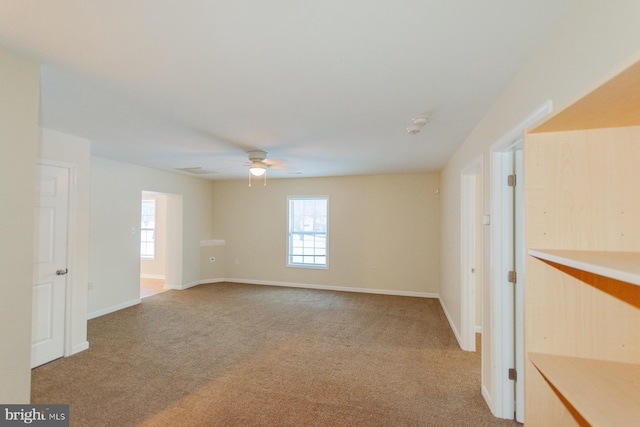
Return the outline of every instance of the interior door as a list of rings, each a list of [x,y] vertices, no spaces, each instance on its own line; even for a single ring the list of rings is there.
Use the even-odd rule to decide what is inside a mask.
[[[39,164],[37,168],[36,193],[35,199],[34,270],[32,317],[32,343],[31,366],[35,367],[64,356],[65,310],[67,271],[67,245],[69,186],[69,169],[61,167]]]

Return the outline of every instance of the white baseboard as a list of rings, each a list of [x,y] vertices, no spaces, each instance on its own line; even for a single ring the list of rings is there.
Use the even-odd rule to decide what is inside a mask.
[[[491,396],[489,392],[486,388],[484,384],[483,384],[481,388],[481,393],[490,410],[495,417],[495,414],[493,414],[493,409]]]
[[[116,311],[136,305],[141,303],[141,298],[136,299],[132,300],[110,307],[90,313],[88,313],[87,318],[88,320],[108,314]]]
[[[74,354],[87,350],[89,347],[89,342],[87,341],[85,341],[81,343],[73,346],[71,350],[71,353],[65,356],[75,355]]]
[[[441,301],[438,293],[431,293],[378,289],[350,287],[322,285],[281,282],[244,279],[217,278],[196,281],[186,284],[180,285],[165,283],[164,288],[172,290],[184,290],[196,286],[204,284],[227,282],[271,286],[312,289],[375,294],[415,297],[426,298],[435,298]],[[86,315],[88,320],[142,303],[140,298],[139,298],[104,309],[93,312]],[[453,327],[445,308],[445,312],[453,329]],[[460,343],[457,333],[454,328],[454,333]]]
[[[175,290],[179,290],[186,289],[186,287],[181,286],[183,285],[178,285],[167,283],[165,282],[164,286],[163,287],[164,289]]]
[[[284,282],[269,281],[246,279],[237,279],[227,278],[225,279],[216,279],[216,282],[221,282],[242,283],[258,285],[273,286],[297,288],[312,289],[351,292],[404,296],[427,298],[439,298],[439,295],[435,293],[428,293],[409,291],[405,291],[378,289],[338,286],[307,284]],[[202,281],[198,284],[209,283],[215,283],[211,281]]]
[[[171,284],[165,283],[164,287],[165,289],[180,290],[184,290],[196,286],[204,284],[214,283],[218,283],[228,281],[227,279],[221,278],[217,278],[215,279],[209,279],[201,280],[182,285]]]
[[[165,279],[165,275],[146,274],[140,274],[140,278],[143,279],[156,279],[163,280]]]
[[[440,303],[443,310],[451,328],[457,341],[460,348],[462,349],[464,347],[460,344],[462,343],[459,333],[456,328],[454,323],[443,301],[439,298]]]

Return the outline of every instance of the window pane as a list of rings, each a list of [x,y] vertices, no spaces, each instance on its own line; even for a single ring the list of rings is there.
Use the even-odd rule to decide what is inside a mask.
[[[316,198],[289,198],[289,230],[288,261],[289,265],[305,265],[319,267],[327,267],[327,240],[328,200],[325,196]]]
[[[141,220],[142,224],[142,228],[155,228],[155,216],[156,218],[155,211],[156,205],[155,200],[149,199],[151,200],[142,200]]]
[[[142,200],[141,211],[141,243],[140,256],[146,258],[154,258],[155,254],[155,234],[156,212],[156,203],[155,199],[147,199]]]

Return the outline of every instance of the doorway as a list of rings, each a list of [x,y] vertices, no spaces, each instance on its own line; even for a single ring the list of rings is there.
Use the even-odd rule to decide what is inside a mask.
[[[142,191],[140,213],[141,223],[140,246],[140,285],[141,299],[171,289],[182,289],[183,207],[183,196],[179,194],[164,193],[151,191]],[[147,225],[143,216],[143,203],[148,207],[153,205],[154,213],[151,220],[147,219]],[[146,244],[143,247],[143,237]]]
[[[167,198],[166,194],[142,191],[141,200],[140,256],[140,298],[145,298],[165,291],[166,269],[166,249],[167,235],[166,226]]]
[[[483,365],[491,366],[490,380],[486,386],[490,397],[485,397],[495,416],[524,422],[524,370],[523,313],[525,280],[524,263],[524,210],[522,192],[523,184],[522,179],[523,139],[524,131],[549,114],[553,108],[550,100],[492,146],[491,151],[491,247],[490,251],[491,261],[489,295],[491,334],[491,356],[486,360],[483,352]],[[511,174],[516,178],[508,178]]]

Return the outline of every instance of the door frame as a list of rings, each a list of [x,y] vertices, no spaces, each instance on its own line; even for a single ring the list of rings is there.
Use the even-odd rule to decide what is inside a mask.
[[[68,189],[67,242],[66,246],[68,271],[65,282],[64,333],[64,357],[74,354],[73,342],[72,329],[73,294],[75,275],[77,268],[75,261],[75,252],[76,206],[77,166],[74,164],[51,159],[38,157],[36,160],[37,165],[49,166],[67,169],[68,173]]]
[[[490,236],[491,243],[490,252],[490,284],[489,288],[491,309],[490,319],[491,325],[491,352],[482,352],[482,364],[491,363],[491,387],[490,396],[485,396],[494,416],[514,420],[515,406],[515,389],[513,381],[508,379],[508,369],[515,367],[514,348],[513,287],[505,286],[507,275],[513,261],[513,244],[508,242],[513,234],[513,228],[509,229],[509,225],[513,220],[508,217],[514,212],[506,188],[506,176],[513,172],[513,157],[508,154],[522,139],[526,130],[552,112],[554,107],[550,99],[537,109],[527,118],[503,136],[490,147],[491,173],[491,225]],[[524,373],[520,372],[519,377],[524,379]],[[489,356],[493,360],[484,360]]]
[[[461,279],[461,320],[460,343],[462,349],[466,351],[476,351],[476,299],[482,296],[476,294],[476,273],[472,273],[472,269],[482,272],[483,268],[478,268],[482,260],[481,254],[477,253],[478,244],[477,240],[478,232],[478,218],[481,213],[477,211],[479,197],[482,206],[483,155],[476,159],[461,172],[461,231],[460,235],[461,251],[460,275]]]
[[[519,380],[516,380],[515,387],[515,417],[517,422],[524,423],[524,372],[525,366],[524,343],[524,292],[526,276],[525,267],[525,256],[526,250],[524,240],[524,184],[523,161],[524,156],[523,147],[524,140],[521,139],[522,144],[517,147],[513,154],[514,168],[515,173],[519,181],[516,185],[514,193],[514,206],[515,210],[514,227],[514,238],[515,270],[518,275],[514,289],[514,302],[516,309],[514,316],[514,341],[514,360],[516,372],[520,373]]]

